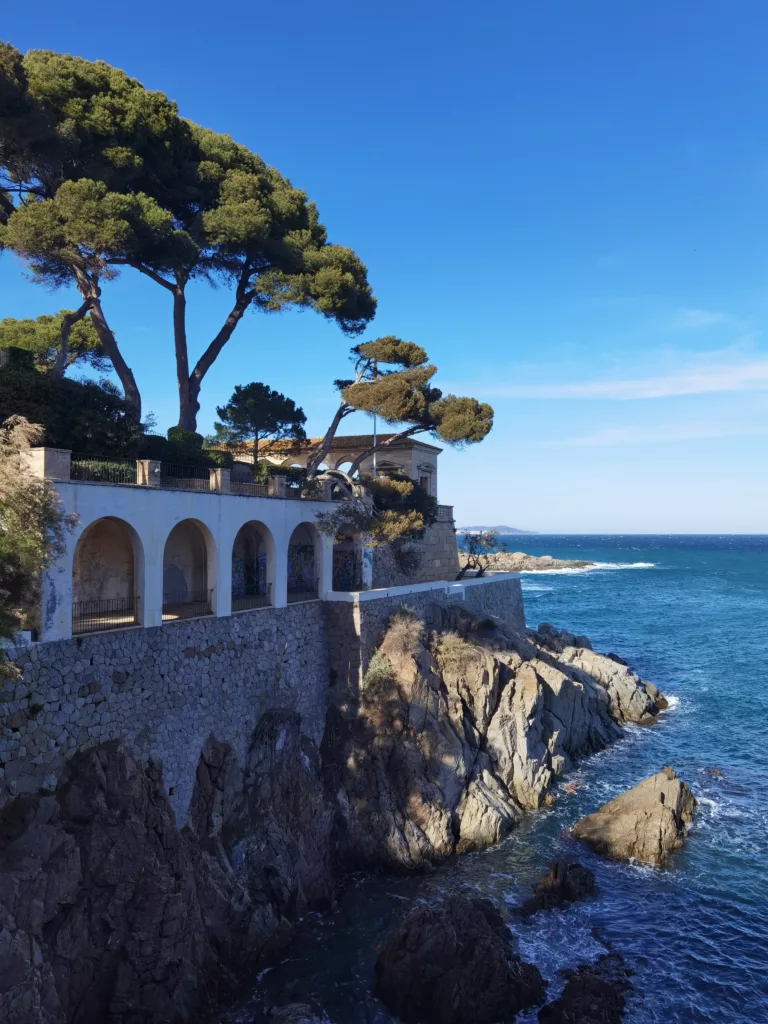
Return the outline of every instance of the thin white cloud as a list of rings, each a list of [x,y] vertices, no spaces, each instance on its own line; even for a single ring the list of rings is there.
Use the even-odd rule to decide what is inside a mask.
[[[684,330],[699,330],[730,323],[733,319],[726,313],[696,308],[682,308],[673,316],[672,325],[675,329]]]
[[[768,356],[735,363],[726,361],[718,365],[709,363],[650,377],[528,385],[506,385],[479,388],[483,395],[524,399],[598,399],[619,401],[729,392],[768,391]]]
[[[732,437],[761,436],[768,435],[768,424],[717,424],[702,422],[686,422],[663,425],[606,428],[584,435],[543,442],[548,446],[564,445],[571,446],[603,446],[649,444],[691,440],[703,440]]]

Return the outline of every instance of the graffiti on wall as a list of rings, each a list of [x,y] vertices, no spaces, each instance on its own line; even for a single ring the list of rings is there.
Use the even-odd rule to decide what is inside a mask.
[[[293,544],[288,547],[288,592],[315,592],[315,577],[314,544]]]
[[[256,558],[249,558],[234,552],[232,562],[232,593],[234,597],[264,595],[267,591],[267,568],[266,553],[262,553]]]

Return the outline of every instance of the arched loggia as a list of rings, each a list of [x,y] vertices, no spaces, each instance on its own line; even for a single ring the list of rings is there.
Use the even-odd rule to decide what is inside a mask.
[[[128,523],[116,517],[103,517],[91,523],[79,538],[74,554],[72,580],[72,633],[77,634],[134,626],[139,623],[139,606],[143,581],[143,556],[141,543],[135,531]]]
[[[274,544],[271,532],[262,522],[250,521],[242,526],[236,535],[232,552],[232,611],[236,612],[254,608],[270,606],[273,602],[274,570]]]

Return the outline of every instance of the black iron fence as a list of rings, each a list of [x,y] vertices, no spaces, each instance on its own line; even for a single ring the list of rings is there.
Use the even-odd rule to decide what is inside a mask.
[[[264,607],[271,606],[271,599],[268,584],[266,593],[258,593],[256,588],[248,588],[245,593],[232,594],[232,611],[235,612]]]
[[[161,463],[161,473],[160,482],[163,487],[185,490],[206,492],[211,490],[210,471],[208,467],[180,465],[165,463]]]
[[[72,631],[74,635],[128,627],[139,624],[139,597],[134,597],[73,602],[72,611]]]
[[[137,485],[137,469],[135,460],[97,456],[80,455],[72,454],[70,468],[70,480],[100,483]]]
[[[198,591],[189,591],[182,593],[165,593],[163,600],[162,620],[167,621],[204,616],[212,614],[212,590],[202,590]]]
[[[318,599],[319,593],[319,586],[317,582],[313,585],[304,584],[304,585],[289,584],[287,595],[287,601],[289,604]]]

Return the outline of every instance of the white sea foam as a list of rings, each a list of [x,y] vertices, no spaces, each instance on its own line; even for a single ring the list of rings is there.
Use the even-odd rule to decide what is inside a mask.
[[[633,563],[622,563],[596,562],[589,566],[530,570],[519,570],[520,574],[529,575],[562,574],[581,574],[591,572],[607,570],[644,569],[652,568],[656,567],[656,563],[639,562]]]
[[[668,706],[666,710],[674,710],[679,708],[681,703],[680,697],[675,695],[671,695],[666,693],[664,695],[667,701]]]

